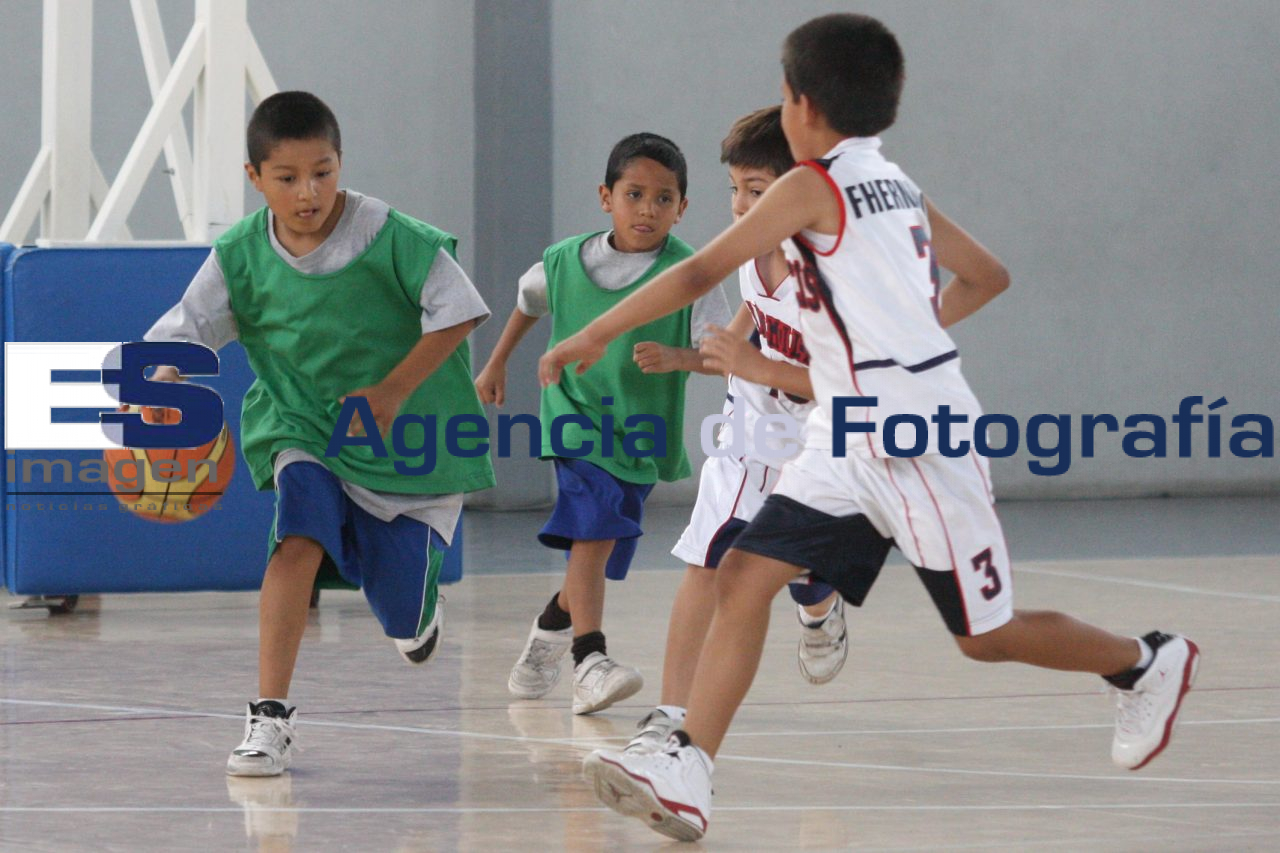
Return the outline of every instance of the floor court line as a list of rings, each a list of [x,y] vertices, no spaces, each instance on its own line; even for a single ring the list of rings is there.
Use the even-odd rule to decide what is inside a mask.
[[[1076,780],[1126,783],[1213,784],[1251,786],[1271,786],[1280,785],[1280,779],[1245,780],[1241,779],[1202,779],[1178,777],[1157,777],[1131,773],[1124,775],[1096,775],[972,769],[822,761],[801,759],[760,757],[719,754],[716,759],[717,764],[725,760],[750,763],[847,769],[952,775],[1009,777],[1054,780]]]
[[[1204,779],[1173,777],[1155,777],[1147,775],[1094,775],[983,770],[843,762],[830,762],[799,759],[770,758],[720,754],[716,761],[725,760],[768,764],[898,772],[1050,779],[1069,779],[1127,783],[1211,784],[1257,786],[1280,785],[1280,780]],[[317,720],[300,720],[298,724],[323,728],[408,733],[471,739],[546,745],[559,745],[580,750],[596,746],[609,746],[612,739],[604,738],[577,740],[570,738],[542,739],[519,736],[418,727]],[[0,704],[39,705],[88,708],[138,713],[173,713],[172,709],[137,708],[6,699],[0,699]],[[189,717],[242,720],[243,716],[222,713],[190,712]]]
[[[715,812],[829,812],[1038,811],[1163,809],[1233,809],[1280,808],[1280,802],[1212,802],[1208,803],[1129,803],[1125,804],[1089,803],[950,805],[941,804],[883,805],[763,805],[715,806]],[[612,810],[602,806],[598,807],[369,807],[255,806],[254,811],[305,814],[511,814],[534,813],[588,813],[613,814]],[[240,806],[0,806],[1,813],[243,813]]]
[[[1069,578],[1125,585],[1216,597],[1280,603],[1280,596],[1263,594],[1239,593],[1138,579],[1060,570],[1037,568],[1032,566],[1014,568],[1015,573],[1021,573]]]

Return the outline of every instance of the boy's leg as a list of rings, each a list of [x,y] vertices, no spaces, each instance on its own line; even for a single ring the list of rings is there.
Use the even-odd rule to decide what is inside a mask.
[[[768,628],[771,603],[778,591],[798,574],[800,567],[779,560],[733,549],[726,556],[717,572],[715,615],[708,631],[694,676],[684,729],[692,743],[714,758],[736,711],[754,680]]]
[[[577,540],[572,543],[561,600],[567,596],[573,625],[574,691],[572,709],[574,714],[586,714],[605,709],[639,691],[643,685],[643,678],[637,669],[619,664],[608,656],[602,625],[607,565],[616,544],[614,540]]]
[[[1016,661],[1050,669],[1089,672],[1104,676],[1122,673],[1137,666],[1141,657],[1141,646],[1135,638],[1116,635],[1058,612],[1046,611],[1015,610],[1010,621],[992,631],[974,636],[957,636],[956,641],[963,653],[972,659],[991,662]]]
[[[661,705],[687,707],[689,695],[702,648],[716,607],[716,570],[688,564],[672,605],[665,651],[661,697]]]
[[[605,566],[615,544],[614,540],[575,540],[571,545],[564,584],[561,590],[559,604],[571,615],[575,638],[601,630],[605,593]]]
[[[259,615],[259,696],[282,700],[287,697],[299,647],[306,626],[312,587],[325,551],[315,540],[297,536],[286,536],[278,545],[268,564],[261,588]]]

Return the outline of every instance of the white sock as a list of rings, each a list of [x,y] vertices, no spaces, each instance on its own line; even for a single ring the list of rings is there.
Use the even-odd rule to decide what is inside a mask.
[[[1135,669],[1144,669],[1150,666],[1154,658],[1154,652],[1148,644],[1141,638],[1134,638],[1139,647],[1140,657]]]
[[[686,708],[672,705],[658,705],[656,709],[667,715],[671,719],[677,723],[683,723],[686,717]]]
[[[826,613],[819,617],[815,617],[811,615],[801,605],[800,614],[801,622],[803,626],[811,628],[817,627],[823,623],[831,615],[834,610],[837,602],[833,600],[831,605],[826,612]]]

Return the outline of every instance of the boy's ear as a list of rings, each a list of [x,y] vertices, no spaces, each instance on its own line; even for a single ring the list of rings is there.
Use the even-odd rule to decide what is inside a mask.
[[[599,193],[602,210],[606,213],[612,213],[611,194],[610,188],[604,184],[599,185]]]
[[[682,195],[675,220],[675,224],[679,222],[686,210],[688,205],[688,198]]]
[[[261,177],[251,162],[245,162],[244,167],[247,176],[254,188],[260,192],[262,191],[261,181]]]
[[[801,94],[798,99],[797,104],[802,122],[806,126],[812,127],[817,125],[822,114],[817,110],[811,99],[805,94]]]

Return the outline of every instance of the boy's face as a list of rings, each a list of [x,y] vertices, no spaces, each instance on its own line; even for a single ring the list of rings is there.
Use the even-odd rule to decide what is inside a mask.
[[[336,224],[335,210],[340,169],[340,156],[326,138],[309,139],[279,141],[257,170],[250,163],[246,163],[246,172],[255,189],[262,193],[268,206],[276,218],[278,239],[283,243],[323,240]]]
[[[678,223],[687,205],[687,199],[681,197],[677,175],[670,169],[647,157],[637,157],[626,165],[617,181],[610,187],[602,184],[599,189],[602,209],[613,217],[614,247],[622,252],[642,252],[654,250],[660,246],[673,226]]]
[[[744,216],[777,178],[771,169],[730,165],[729,170],[731,197],[731,208],[735,221]]]

